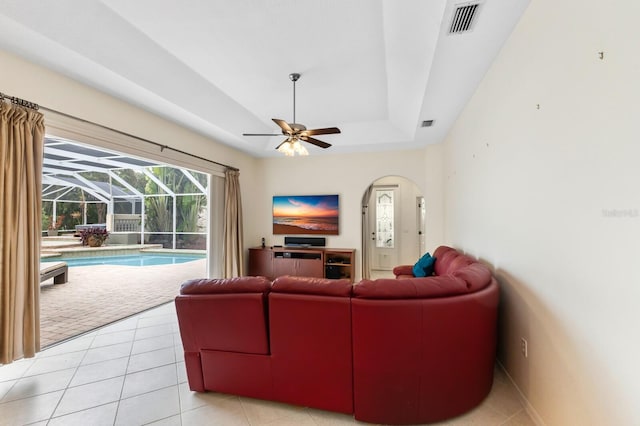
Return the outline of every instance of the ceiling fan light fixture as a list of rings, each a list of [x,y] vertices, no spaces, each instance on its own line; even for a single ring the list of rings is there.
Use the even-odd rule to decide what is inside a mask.
[[[305,156],[309,155],[309,153],[307,149],[302,145],[298,139],[294,139],[296,140],[292,143],[292,147],[294,151],[294,152],[301,156]]]
[[[308,150],[300,143],[299,139],[295,138],[290,138],[281,144],[277,149],[281,153],[282,153],[286,156],[295,156],[296,154],[300,156],[305,156],[309,155]]]
[[[293,149],[292,145],[290,141],[285,141],[277,148],[277,152],[278,151],[286,156],[294,156],[295,153]]]

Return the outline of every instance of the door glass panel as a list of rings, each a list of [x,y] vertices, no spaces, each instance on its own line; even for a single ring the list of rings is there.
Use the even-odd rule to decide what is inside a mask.
[[[381,248],[394,248],[394,230],[393,226],[394,222],[394,194],[393,190],[376,190],[376,247]]]

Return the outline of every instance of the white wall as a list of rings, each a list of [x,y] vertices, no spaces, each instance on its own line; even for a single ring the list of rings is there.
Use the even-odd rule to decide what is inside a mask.
[[[550,425],[640,425],[640,341],[637,330],[640,323],[640,270],[637,266],[640,249],[640,127],[637,123],[640,83],[639,26],[640,4],[634,1],[534,0],[448,137],[445,148],[446,241],[493,265],[502,288],[501,332],[499,358],[542,421]],[[529,356],[525,359],[520,352],[520,337],[528,338]]]
[[[356,248],[356,278],[361,277],[361,206],[362,198],[367,187],[378,178],[391,175],[402,176],[414,182],[425,196],[427,207],[427,229],[433,229],[433,233],[429,234],[427,240],[427,247],[434,247],[442,242],[442,167],[442,148],[438,146],[431,146],[423,150],[334,155],[324,155],[288,158],[282,157],[261,160],[260,173],[262,180],[259,184],[261,193],[256,193],[256,210],[245,213],[245,223],[251,227],[253,246],[259,245],[261,237],[265,237],[267,245],[282,244],[284,236],[272,234],[272,195],[337,193],[340,197],[340,236],[327,236],[327,246],[337,248]],[[424,164],[434,165],[429,167]]]

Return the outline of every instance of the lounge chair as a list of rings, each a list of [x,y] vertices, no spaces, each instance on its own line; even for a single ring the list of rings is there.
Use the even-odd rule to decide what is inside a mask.
[[[48,262],[40,264],[40,283],[53,277],[54,279],[54,284],[60,284],[68,282],[68,267],[67,263],[63,262]]]

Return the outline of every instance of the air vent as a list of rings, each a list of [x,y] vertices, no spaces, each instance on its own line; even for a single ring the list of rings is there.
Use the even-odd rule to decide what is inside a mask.
[[[422,121],[421,127],[431,127],[433,124],[433,120],[426,120]]]
[[[474,18],[478,9],[479,4],[468,4],[463,6],[459,6],[455,9],[449,30],[449,34],[457,34],[466,32],[471,30]]]

